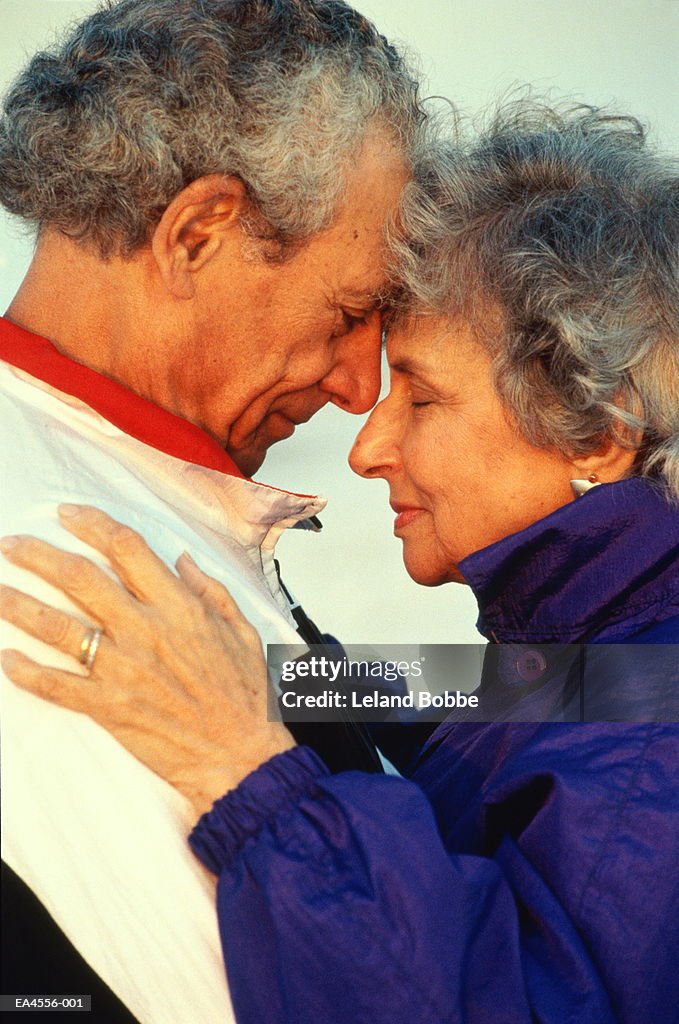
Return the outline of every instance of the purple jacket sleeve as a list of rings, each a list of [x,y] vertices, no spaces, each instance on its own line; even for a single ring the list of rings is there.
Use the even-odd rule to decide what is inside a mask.
[[[298,747],[269,761],[202,817],[189,840],[195,853],[218,877],[218,918],[233,1003],[239,1024],[430,1024],[465,1020],[466,1024],[522,1024],[531,1020],[522,965],[517,908],[501,869],[491,858],[449,855],[443,845],[428,801],[417,785],[399,778],[350,772],[330,775],[321,760],[307,748]]]

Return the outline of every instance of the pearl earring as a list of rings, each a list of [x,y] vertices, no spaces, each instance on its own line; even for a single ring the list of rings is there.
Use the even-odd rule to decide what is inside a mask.
[[[594,487],[599,486],[601,483],[596,474],[590,474],[587,479],[574,479],[569,482],[575,497],[578,498],[584,495]]]

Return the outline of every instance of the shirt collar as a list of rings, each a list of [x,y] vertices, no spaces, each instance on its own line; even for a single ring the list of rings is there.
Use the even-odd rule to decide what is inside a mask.
[[[125,433],[154,448],[184,461],[218,471],[228,475],[243,478],[242,474],[232,459],[216,441],[196,425],[163,409],[152,402],[139,396],[123,385],[65,356],[48,340],[14,324],[5,318],[0,317],[0,359],[58,390],[81,400]]]
[[[597,639],[615,639],[616,627],[643,625],[653,613],[655,622],[676,612],[679,589],[679,511],[665,499],[659,487],[645,478],[635,478],[597,487],[529,527],[467,557],[458,566],[478,600],[480,616],[477,626],[483,635],[501,642],[575,642],[597,634]]]

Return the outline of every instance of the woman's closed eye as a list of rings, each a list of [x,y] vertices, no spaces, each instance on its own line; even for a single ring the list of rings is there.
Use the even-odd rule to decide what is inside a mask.
[[[410,401],[411,408],[417,410],[421,410],[434,405],[436,400],[434,396],[425,392],[424,393],[418,389],[418,390],[411,394]]]

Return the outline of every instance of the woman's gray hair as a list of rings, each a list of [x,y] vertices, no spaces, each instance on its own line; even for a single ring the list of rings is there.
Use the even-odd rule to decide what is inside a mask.
[[[483,134],[468,144],[460,138],[427,151],[402,201],[401,234],[394,241],[396,275],[411,315],[424,309],[451,318],[464,317],[477,326],[479,339],[494,356],[495,383],[501,398],[530,442],[575,456],[592,453],[608,438],[640,450],[634,473],[664,476],[672,493],[679,499],[679,168],[675,162],[649,151],[644,129],[635,118],[611,115],[585,105],[559,111],[525,98],[501,108]]]
[[[424,118],[418,99],[418,86],[403,57],[377,32],[373,25],[341,0],[124,0],[106,5],[73,29],[58,48],[35,55],[7,95],[0,127],[0,201],[10,211],[40,227],[47,226],[94,245],[103,257],[116,253],[128,255],[146,242],[171,199],[191,181],[212,173],[238,176],[246,184],[253,206],[251,229],[283,246],[308,238],[331,223],[342,195],[347,171],[367,132],[382,127],[408,157]]]

